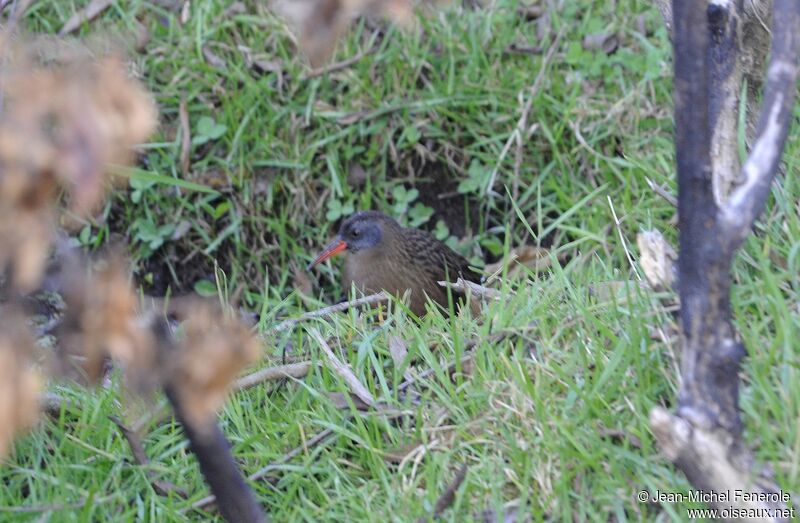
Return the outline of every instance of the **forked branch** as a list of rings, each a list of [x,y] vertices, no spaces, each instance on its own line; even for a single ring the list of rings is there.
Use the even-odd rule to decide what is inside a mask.
[[[756,494],[745,500],[733,500],[725,506],[755,511],[746,514],[777,519],[788,517],[785,507],[786,496],[767,478],[754,469],[752,455],[741,440],[742,426],[739,410],[739,368],[746,351],[733,327],[730,302],[730,271],[733,258],[764,207],[771,183],[777,172],[791,120],[797,79],[797,62],[800,43],[800,3],[795,0],[775,0],[771,59],[755,144],[742,169],[741,176],[727,178],[744,180],[727,199],[720,200],[715,191],[712,140],[719,131],[718,109],[712,99],[717,81],[709,54],[711,40],[718,36],[720,6],[741,5],[734,2],[700,2],[693,0],[673,0],[675,71],[674,90],[680,243],[679,262],[679,287],[683,333],[682,377],[678,413],[674,416],[659,408],[651,412],[651,425],[665,455],[674,461],[696,488],[725,494],[738,490]]]

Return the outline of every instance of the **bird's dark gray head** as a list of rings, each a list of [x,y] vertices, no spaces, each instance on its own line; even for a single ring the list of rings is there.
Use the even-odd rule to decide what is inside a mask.
[[[395,220],[377,211],[362,211],[349,216],[341,225],[336,238],[309,264],[308,269],[345,250],[352,252],[366,251],[380,246],[386,235],[392,233],[401,228]]]
[[[354,214],[349,217],[341,224],[338,235],[347,245],[347,250],[354,252],[374,248],[380,245],[383,238],[388,227],[398,227],[397,223],[392,219],[382,213],[375,211],[362,211]]]

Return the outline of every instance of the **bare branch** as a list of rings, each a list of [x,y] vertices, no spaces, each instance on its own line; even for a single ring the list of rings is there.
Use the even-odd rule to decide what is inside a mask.
[[[372,44],[368,49],[364,50],[349,58],[335,63],[327,64],[321,67],[315,68],[306,73],[301,76],[301,81],[307,81],[322,76],[346,69],[362,60],[366,56],[372,53],[377,48]]]
[[[320,432],[299,446],[286,453],[282,457],[260,469],[248,477],[248,481],[253,481],[260,480],[268,476],[273,472],[280,469],[281,466],[287,463],[299,455],[324,442],[331,438],[335,433],[333,429],[329,428]],[[203,509],[213,505],[216,501],[216,497],[212,494],[194,503],[191,508],[194,509]],[[268,481],[273,483],[277,482],[278,476],[270,476]]]
[[[360,306],[384,302],[389,300],[389,296],[386,292],[382,292],[375,294],[337,304],[314,311],[307,312],[297,318],[284,320],[279,324],[268,331],[274,334],[292,328],[298,323],[312,319],[323,317],[352,308]]]
[[[77,30],[84,24],[92,20],[98,16],[106,9],[114,3],[113,0],[92,0],[92,2],[83,9],[72,16],[59,31],[59,36],[64,36]]]
[[[259,384],[269,381],[286,378],[300,378],[307,375],[312,366],[312,361],[304,361],[273,367],[265,368],[242,377],[235,382],[233,387],[234,391],[238,391],[245,390]]]
[[[481,299],[498,301],[502,298],[502,293],[495,289],[489,288],[479,284],[459,278],[455,283],[444,281],[437,281],[439,285],[465,294],[469,293]],[[513,290],[508,292],[513,294]]]
[[[740,491],[756,494],[757,501],[708,499],[711,506],[772,510],[756,514],[774,519],[788,518],[785,495],[755,467],[753,456],[743,441],[739,404],[739,368],[746,351],[733,326],[730,299],[730,271],[733,257],[763,208],[782,153],[792,114],[793,95],[796,88],[800,17],[800,4],[793,0],[774,0],[773,51],[756,144],[744,167],[745,182],[722,204],[715,189],[712,172],[712,140],[724,140],[725,132],[717,135],[722,125],[714,119],[730,117],[730,92],[719,92],[740,88],[741,78],[732,84],[724,68],[737,63],[740,47],[735,40],[736,22],[725,17],[741,12],[741,2],[674,0],[675,83],[674,87],[680,244],[678,275],[683,335],[681,382],[678,411],[674,416],[659,408],[652,410],[650,423],[662,452],[682,470],[696,489],[720,493]],[[731,143],[719,145],[731,151]]]

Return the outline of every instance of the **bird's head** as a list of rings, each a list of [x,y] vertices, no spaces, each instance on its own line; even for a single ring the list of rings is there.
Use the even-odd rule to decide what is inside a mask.
[[[338,234],[308,266],[309,270],[318,264],[333,256],[346,250],[353,253],[377,250],[382,246],[387,235],[391,233],[400,226],[391,218],[377,211],[362,211],[349,216],[341,225]]]

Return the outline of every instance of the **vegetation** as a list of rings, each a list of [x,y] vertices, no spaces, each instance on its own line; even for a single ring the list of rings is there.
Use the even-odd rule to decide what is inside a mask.
[[[118,171],[130,182],[97,216],[74,230],[75,241],[92,250],[119,239],[128,244],[143,294],[216,294],[256,313],[264,342],[263,367],[310,359],[314,362],[307,377],[257,385],[232,397],[221,414],[221,424],[246,475],[278,461],[266,480],[252,482],[260,502],[276,521],[409,520],[427,516],[463,464],[470,466],[446,518],[458,521],[517,510],[538,519],[685,519],[685,503],[639,503],[639,491],[685,492],[690,485],[657,452],[647,424],[650,408],[676,397],[679,360],[675,295],[642,286],[635,245],[636,232],[657,227],[675,244],[674,208],[647,183],[674,188],[670,46],[660,15],[649,3],[627,0],[612,5],[581,0],[539,10],[506,0],[479,7],[450,6],[419,19],[418,26],[405,30],[371,19],[360,19],[337,47],[333,62],[364,56],[325,75],[311,72],[285,23],[262,2],[192,2],[186,17],[179,2],[136,0],[116,3],[80,31],[80,37],[150,34],[142,52],[133,56],[133,69],[153,91],[161,113],[160,131],[142,149],[139,169]],[[151,464],[134,466],[127,441],[109,418],[131,403],[115,376],[110,385],[89,392],[66,383],[50,387],[71,402],[21,441],[0,471],[0,519],[29,520],[44,512],[52,521],[123,520],[181,521],[209,517],[190,508],[208,492],[176,422],[151,423],[143,439]],[[500,274],[501,300],[488,303],[481,317],[433,312],[417,320],[395,302],[384,312],[351,310],[275,331],[279,320],[337,301],[342,294],[335,263],[308,275],[295,269],[306,264],[350,211],[377,208],[411,225],[428,228],[479,265],[495,262],[524,245],[547,248],[545,267]],[[793,342],[799,336],[800,182],[785,175],[734,265],[733,305],[737,327],[749,348],[742,399],[747,441],[759,459],[776,464],[776,479],[786,491],[800,490],[800,377]],[[345,380],[329,370],[310,329],[318,329],[376,398],[408,414],[399,418],[358,409]],[[40,0],[29,7],[22,24],[33,33],[55,33],[86,1]],[[189,499],[155,493],[151,473],[186,490]],[[795,172],[800,145],[796,129],[787,143],[786,173]],[[281,463],[282,457],[326,429],[334,436]],[[404,393],[397,390],[407,370],[431,373]],[[388,345],[398,337],[409,353],[403,365],[394,365]],[[185,157],[182,100],[192,135]],[[515,140],[522,119],[522,141]]]

